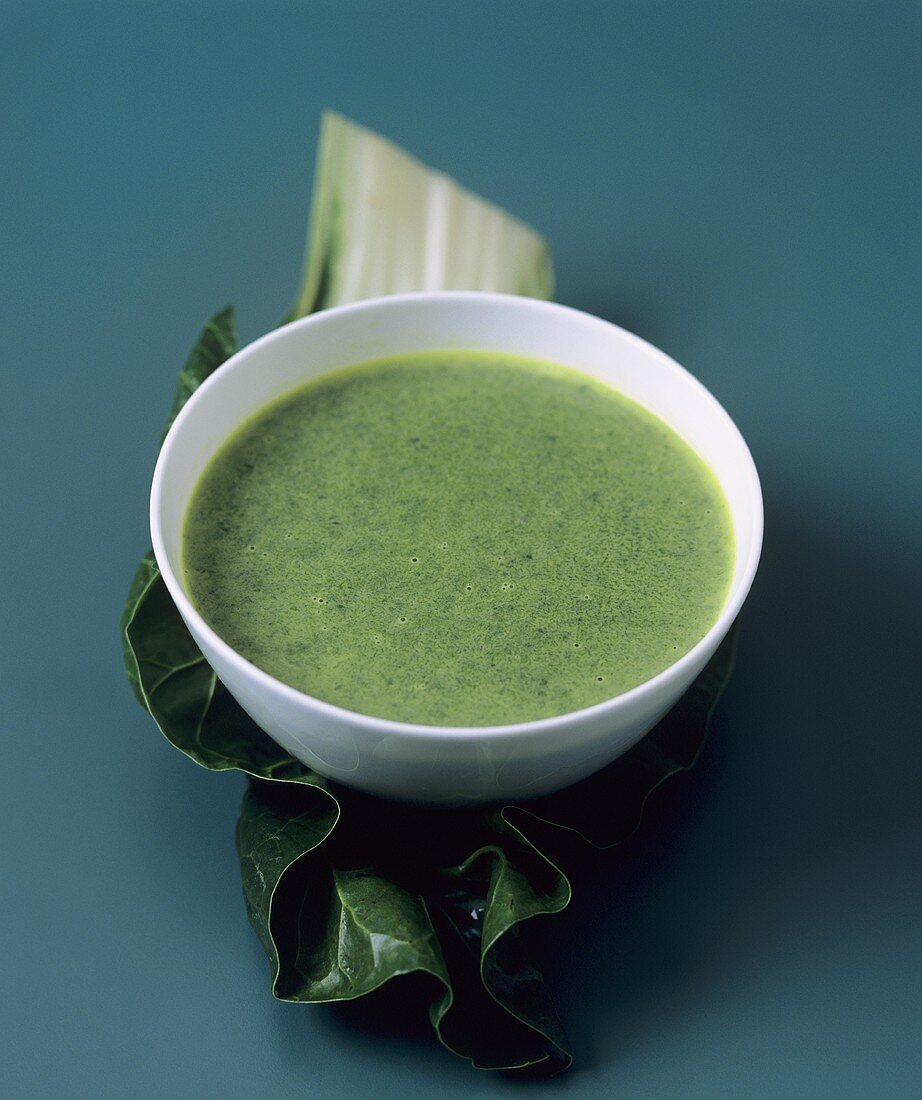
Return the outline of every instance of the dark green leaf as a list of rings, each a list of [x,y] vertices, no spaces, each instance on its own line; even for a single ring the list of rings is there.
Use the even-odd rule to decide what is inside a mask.
[[[281,999],[299,1002],[350,1000],[367,994],[393,978],[420,971],[436,979],[432,1010],[438,1018],[451,1001],[451,990],[439,943],[422,897],[366,866],[354,866],[343,846],[331,838],[340,810],[337,800],[322,790],[293,789],[285,784],[254,783],[245,795],[238,824],[237,841],[248,913],[274,965],[273,993]]]
[[[534,916],[558,912],[570,902],[570,883],[560,869],[539,852],[519,830],[509,824],[501,812],[485,813],[493,842],[476,850],[458,867],[446,869],[440,903],[454,936],[445,936],[449,942],[456,938],[452,955],[457,964],[456,1003],[442,1023],[442,1040],[481,1068],[521,1068],[542,1065],[548,1073],[567,1067],[570,1060],[567,1041],[538,969],[520,954],[516,925]]]
[[[278,990],[281,969],[289,970],[296,950],[285,952],[286,929],[296,928],[302,898],[295,898],[294,910],[290,911],[292,889],[290,881],[287,889],[278,890],[283,879],[299,861],[304,861],[331,833],[340,814],[336,800],[318,787],[297,793],[302,797],[294,800],[283,785],[282,797],[273,802],[268,791],[264,792],[261,785],[254,784],[246,791],[237,827],[237,845],[245,900],[249,917],[275,967],[274,990]],[[270,932],[272,928],[276,929],[279,945]]]
[[[147,554],[136,571],[120,624],[126,671],[136,695],[169,741],[201,766],[214,770],[239,769],[261,778],[320,784],[321,779],[289,757],[238,706],[211,670],[182,620],[164,584],[152,553]],[[164,434],[193,392],[212,372],[239,349],[234,311],[230,306],[214,316],[203,329],[180,375]]]
[[[263,732],[232,698],[202,656],[169,595],[151,554],[139,566],[123,617],[122,632],[128,676],[141,703],[148,710],[167,739],[197,763],[211,770],[239,769],[259,778],[322,784],[322,780],[294,760]]]
[[[209,321],[201,332],[200,336],[179,376],[173,402],[161,437],[162,441],[176,417],[190,396],[214,370],[239,350],[239,341],[233,307],[226,307]]]
[[[616,845],[636,828],[649,795],[673,773],[692,766],[706,734],[710,712],[731,670],[733,642],[729,638],[678,706],[634,748],[603,771],[568,790],[526,803],[459,810],[429,809],[386,802],[329,783],[289,756],[242,711],[207,665],[170,598],[151,554],[137,569],[120,626],[126,669],[135,693],[169,741],[197,763],[212,770],[239,769],[252,777],[241,810],[236,837],[247,913],[273,964],[273,994],[291,1002],[354,1000],[400,976],[417,973],[431,980],[430,1017],[441,1042],[479,1067],[553,1074],[570,1064],[568,1045],[539,972],[523,951],[519,928],[529,918],[557,913],[569,903],[572,880],[588,847]],[[208,322],[183,369],[164,433],[196,388],[239,347],[233,311],[227,308]],[[301,304],[327,300],[329,270],[319,242],[306,270],[315,272],[313,290],[300,296]],[[550,285],[549,257],[540,248],[531,293],[546,293]]]
[[[559,912],[570,899],[570,876],[579,872],[585,848],[618,843],[635,830],[650,792],[670,775],[691,766],[705,738],[709,714],[731,670],[733,641],[730,636],[681,702],[644,740],[602,772],[565,791],[523,804],[455,810],[401,806],[329,784],[325,791],[282,784],[255,784],[244,800],[237,836],[249,915],[274,965],[273,992],[282,999],[308,1002],[356,998],[401,974],[420,971],[435,978],[429,1013],[442,1043],[477,1066],[554,1073],[570,1064],[569,1046],[537,967],[523,954],[517,928],[527,918]],[[540,848],[553,840],[554,859]]]

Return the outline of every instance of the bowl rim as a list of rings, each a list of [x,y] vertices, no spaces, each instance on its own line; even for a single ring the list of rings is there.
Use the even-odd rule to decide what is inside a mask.
[[[268,691],[302,707],[306,704],[324,716],[382,734],[421,738],[479,738],[487,740],[551,736],[563,730],[619,711],[665,692],[694,667],[702,651],[717,646],[736,618],[749,592],[759,564],[764,530],[764,507],[759,476],[748,445],[731,417],[710,391],[692,373],[654,345],[622,327],[587,312],[553,302],[516,295],[482,291],[432,291],[388,295],[332,307],[289,322],[245,345],[218,367],[190,396],[172,423],[162,443],[153,474],[150,497],[150,528],[155,559],[169,593],[187,624],[191,618],[196,628],[224,660]],[[635,687],[590,706],[535,720],[486,726],[431,725],[378,717],[334,704],[294,688],[251,663],[218,635],[192,604],[169,561],[160,523],[167,467],[172,450],[187,421],[229,371],[296,329],[307,329],[333,318],[355,313],[367,313],[428,301],[437,302],[479,302],[539,312],[554,312],[607,326],[682,377],[725,423],[734,438],[747,476],[752,506],[750,551],[735,585],[730,589],[718,618],[694,646],[659,673]]]

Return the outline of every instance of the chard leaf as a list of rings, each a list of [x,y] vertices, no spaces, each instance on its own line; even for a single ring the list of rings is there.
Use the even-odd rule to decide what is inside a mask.
[[[245,794],[238,825],[237,840],[248,911],[274,965],[273,992],[280,999],[298,1002],[349,1000],[365,995],[396,976],[422,970],[438,980],[438,1005],[450,1001],[450,985],[436,934],[421,897],[360,862],[362,853],[332,834],[341,813],[340,804],[322,792],[291,788],[285,784],[254,783]]]
[[[286,754],[241,709],[208,666],[172,602],[151,553],[138,566],[120,624],[126,670],[134,692],[168,740],[197,764],[214,771],[239,770],[250,776],[236,831],[246,912],[270,959],[273,995],[293,1003],[354,1000],[405,974],[424,974],[431,987],[429,1015],[439,1040],[477,1067],[552,1074],[570,1064],[568,1044],[538,969],[522,949],[521,923],[565,908],[587,849],[619,843],[637,826],[650,793],[675,772],[691,766],[705,737],[710,712],[731,670],[733,639],[728,639],[682,701],[643,741],[603,771],[566,791],[521,804],[454,810],[408,806],[373,798],[329,782]],[[327,114],[323,121],[304,275],[290,319],[332,305],[402,290],[477,289],[550,297],[553,281],[549,250],[541,236],[386,141],[337,115]],[[233,309],[224,309],[205,326],[182,371],[164,433],[195,389],[239,347]]]
[[[460,809],[414,807],[378,799],[330,783],[324,788],[254,782],[245,796],[238,826],[238,849],[248,913],[271,961],[273,995],[287,1001],[314,1002],[355,999],[402,975],[419,971],[432,977],[429,1014],[440,1042],[478,1067],[549,1076],[570,1065],[569,1045],[535,961],[524,953],[518,927],[527,920],[563,910],[592,850],[620,843],[637,828],[650,794],[669,777],[692,766],[705,739],[710,714],[732,668],[734,638],[730,636],[683,699],[647,737],[601,772],[564,791],[525,803]]]
[[[156,717],[150,701],[154,692],[169,679],[169,674],[195,667],[204,660],[167,593],[152,552],[147,552],[136,570],[120,620],[120,632],[127,675],[138,701]],[[161,438],[161,442],[181,409],[198,386],[239,348],[234,309],[228,306],[213,317],[203,328],[180,373]],[[205,708],[205,696],[210,697],[213,690],[206,675],[199,687],[201,710]]]
[[[246,791],[237,826],[237,844],[245,902],[249,918],[274,966],[273,992],[279,995],[280,985],[286,986],[290,979],[282,977],[282,971],[288,972],[293,964],[292,951],[285,951],[290,942],[297,949],[297,939],[285,934],[297,929],[298,915],[303,899],[298,897],[291,912],[292,889],[278,889],[287,874],[292,880],[295,864],[302,862],[329,837],[339,816],[339,805],[318,788],[303,792],[297,801],[289,795],[274,806],[268,791],[264,792],[260,784],[253,784]]]
[[[165,586],[151,552],[139,564],[123,616],[122,635],[127,673],[138,698],[154,719],[164,736],[197,764],[214,771],[237,769],[259,778],[323,785],[320,777],[292,759],[242,710],[213,672],[188,631]]]
[[[172,405],[162,432],[161,443],[179,412],[192,394],[214,370],[239,350],[239,340],[234,309],[229,306],[214,316],[204,327],[179,376]]]
[[[445,869],[440,904],[454,934],[465,951],[455,950],[459,973],[456,1011],[442,1023],[442,1036],[447,1045],[468,1057],[479,1068],[539,1069],[548,1074],[564,1069],[570,1062],[569,1045],[540,973],[532,961],[523,956],[516,926],[532,917],[558,912],[570,902],[571,886],[563,872],[531,843],[526,835],[508,823],[501,809],[486,814],[492,841],[473,852],[459,866]]]
[[[499,208],[468,191],[446,175],[430,169],[391,142],[333,112],[326,112],[322,120],[302,281],[291,316],[296,318],[328,307],[383,295],[414,291],[447,290],[496,291],[550,299],[554,288],[549,246],[539,234]]]
[[[170,742],[201,766],[214,770],[240,769],[260,778],[316,783],[323,783],[314,773],[295,762],[244,713],[217,678],[188,631],[165,586],[152,552],[147,553],[136,570],[119,626],[127,675],[136,696]],[[229,307],[216,314],[204,327],[180,374],[163,435],[197,387],[239,348],[234,310]]]

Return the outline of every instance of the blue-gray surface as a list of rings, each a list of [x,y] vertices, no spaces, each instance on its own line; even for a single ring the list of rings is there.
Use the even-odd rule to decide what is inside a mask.
[[[745,613],[738,668],[699,768],[662,795],[638,837],[532,938],[574,1043],[576,1068],[556,1082],[527,1086],[537,1095],[655,1097],[919,1096],[922,863],[919,714],[920,406],[922,10],[917,3],[543,2],[44,3],[6,2],[0,9],[0,321],[3,340],[0,713],[8,774],[3,802],[4,1041],[0,1090],[5,1097],[249,1096],[522,1095],[521,1086],[475,1071],[434,1044],[424,1022],[272,1002],[264,957],[244,918],[232,839],[241,781],[200,771],[169,747],[134,702],[122,676],[115,624],[130,575],[147,542],[144,498],[173,378],[204,317],[233,300],[249,338],[274,325],[297,279],[319,111],[328,104],[384,132],[545,230],[555,246],[560,300],[603,314],[665,347],[715,391],[747,435],[764,479],[768,525],[763,567]]]

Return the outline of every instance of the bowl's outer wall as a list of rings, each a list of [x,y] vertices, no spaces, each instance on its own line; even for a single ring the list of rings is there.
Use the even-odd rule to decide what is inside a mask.
[[[153,544],[165,580],[193,636],[225,685],[255,721],[297,758],[332,779],[382,795],[417,800],[458,802],[532,796],[568,785],[602,767],[634,744],[675,702],[710,658],[729,628],[752,582],[761,546],[762,508],[758,477],[743,439],[719,404],[695,379],[657,349],[611,324],[567,308],[523,298],[483,294],[402,295],[327,311],[285,327],[250,345],[219,369],[192,397],[169,433],[155,471],[151,512]],[[270,401],[325,371],[380,356],[444,348],[477,348],[560,362],[601,378],[651,410],[683,436],[713,469],[726,494],[734,529],[736,561],[728,597],[720,620],[696,648],[654,680],[616,699],[561,718],[484,731],[430,730],[356,715],[298,693],[254,668],[214,635],[189,602],[180,580],[182,522],[194,484],[218,447],[241,422]]]
[[[670,708],[703,667],[710,653],[692,667],[667,697],[662,694],[638,699],[618,714],[617,720],[595,708],[577,713],[564,729],[531,736],[480,737],[475,733],[447,736],[441,731],[411,737],[358,720],[347,712],[332,716],[318,711],[307,718],[299,698],[273,697],[237,673],[219,650],[202,638],[202,648],[207,660],[247,713],[289,753],[322,775],[370,793],[410,801],[458,804],[490,800],[534,797],[568,786],[602,768],[635,744]]]

